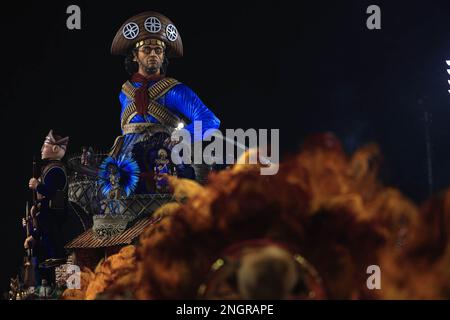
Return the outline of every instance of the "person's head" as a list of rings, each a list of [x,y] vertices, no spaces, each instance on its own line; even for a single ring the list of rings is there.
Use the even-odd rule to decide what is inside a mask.
[[[44,160],[61,160],[64,156],[66,151],[69,138],[67,137],[63,138],[57,135],[54,135],[51,129],[49,133],[46,137],[41,149],[41,158]]]
[[[116,171],[118,171],[116,166],[114,164],[110,164],[109,163],[108,168],[109,173],[114,174],[118,172]]]
[[[156,39],[147,39],[137,43],[135,48],[132,49],[125,59],[125,65],[126,69],[129,74],[139,73],[146,76],[164,74],[166,73],[169,61],[166,54],[166,46],[164,42]]]
[[[238,288],[243,299],[287,299],[294,287],[298,279],[295,261],[289,252],[276,246],[269,246],[259,250],[245,254],[242,258],[240,267],[237,272]]]
[[[164,159],[168,158],[167,157],[167,151],[163,149],[160,149],[158,152],[158,157]]]

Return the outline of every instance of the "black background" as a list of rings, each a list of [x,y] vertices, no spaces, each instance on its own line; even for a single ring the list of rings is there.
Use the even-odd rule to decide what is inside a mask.
[[[101,149],[109,148],[120,131],[118,92],[127,75],[123,67],[123,58],[109,55],[110,45],[117,30],[126,19],[142,11],[155,10],[167,15],[176,25],[183,39],[185,56],[171,61],[167,74],[189,85],[222,121],[222,128],[279,128],[282,155],[294,153],[308,134],[323,131],[333,131],[341,140],[349,153],[365,142],[379,142],[385,157],[384,178],[386,184],[398,187],[418,203],[447,186],[450,179],[449,87],[445,61],[450,58],[450,5],[443,1],[292,1],[286,2],[200,1],[70,1],[24,3],[16,1],[1,9],[0,17],[2,62],[0,95],[0,112],[2,140],[1,167],[0,290],[6,290],[8,278],[16,273],[22,254],[23,233],[20,224],[26,202],[31,195],[26,186],[31,174],[32,155],[38,155],[44,137],[51,128],[70,137],[69,152],[78,152],[82,145],[88,144]],[[374,3],[381,7],[382,29],[373,31],[366,29],[366,7]],[[81,30],[67,30],[66,25],[66,7],[75,3],[81,7]],[[430,136],[432,174],[428,167],[424,113],[431,113]]]

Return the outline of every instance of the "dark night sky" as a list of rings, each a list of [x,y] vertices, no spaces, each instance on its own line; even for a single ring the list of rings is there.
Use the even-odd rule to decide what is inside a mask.
[[[23,236],[20,225],[24,204],[30,195],[26,185],[31,173],[32,154],[38,154],[43,138],[51,127],[71,137],[70,149],[75,152],[85,143],[104,149],[109,148],[119,133],[119,104],[117,98],[121,85],[127,78],[121,57],[109,56],[110,44],[118,28],[128,17],[145,10],[159,11],[173,20],[183,37],[185,57],[171,61],[168,74],[189,85],[222,120],[222,128],[279,128],[282,154],[296,152],[307,134],[322,131],[334,131],[343,142],[348,153],[366,142],[379,142],[385,157],[385,183],[397,187],[414,200],[423,201],[429,194],[424,113],[428,112],[433,116],[430,128],[434,193],[450,185],[450,162],[448,121],[450,109],[445,59],[450,59],[450,5],[443,1],[358,1],[321,1],[251,2],[213,1],[201,5],[196,1],[185,1],[181,4],[171,1],[90,1],[15,3],[0,14],[3,60],[0,111],[4,144],[1,165],[2,174],[3,216],[0,233],[2,249],[0,279],[0,289],[6,288],[9,276],[14,274],[21,259]],[[371,31],[366,28],[366,7],[371,4],[379,4],[382,12],[382,30]],[[77,3],[82,9],[82,30],[70,31],[66,28],[66,7]]]

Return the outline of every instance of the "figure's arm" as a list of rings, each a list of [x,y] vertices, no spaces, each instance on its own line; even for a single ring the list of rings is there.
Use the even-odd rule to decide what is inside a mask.
[[[120,126],[122,124],[122,120],[123,112],[125,111],[127,104],[127,98],[124,92],[121,90],[119,94],[119,100],[121,108],[120,116],[119,118],[119,122]],[[122,129],[122,133],[123,135],[123,131]]]
[[[48,198],[50,198],[54,195],[57,190],[63,189],[66,183],[66,176],[65,172],[62,168],[58,167],[54,167],[49,170],[45,177],[44,181],[38,184],[36,191],[40,194]]]
[[[182,114],[192,122],[184,128],[194,135],[194,121],[202,121],[202,135],[209,129],[218,129],[220,125],[220,120],[215,115],[201,100],[189,87],[183,84],[179,84],[167,93],[166,98],[166,105],[173,110]]]

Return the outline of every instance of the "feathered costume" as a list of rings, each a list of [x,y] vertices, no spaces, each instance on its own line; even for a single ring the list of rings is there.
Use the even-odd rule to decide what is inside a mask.
[[[108,198],[113,190],[118,187],[123,190],[126,196],[130,196],[135,189],[139,180],[140,169],[137,163],[132,159],[123,157],[119,157],[118,159],[111,157],[107,157],[100,166],[99,171],[99,181],[103,195]],[[112,175],[116,175],[118,185],[114,185],[114,180],[110,178]]]

